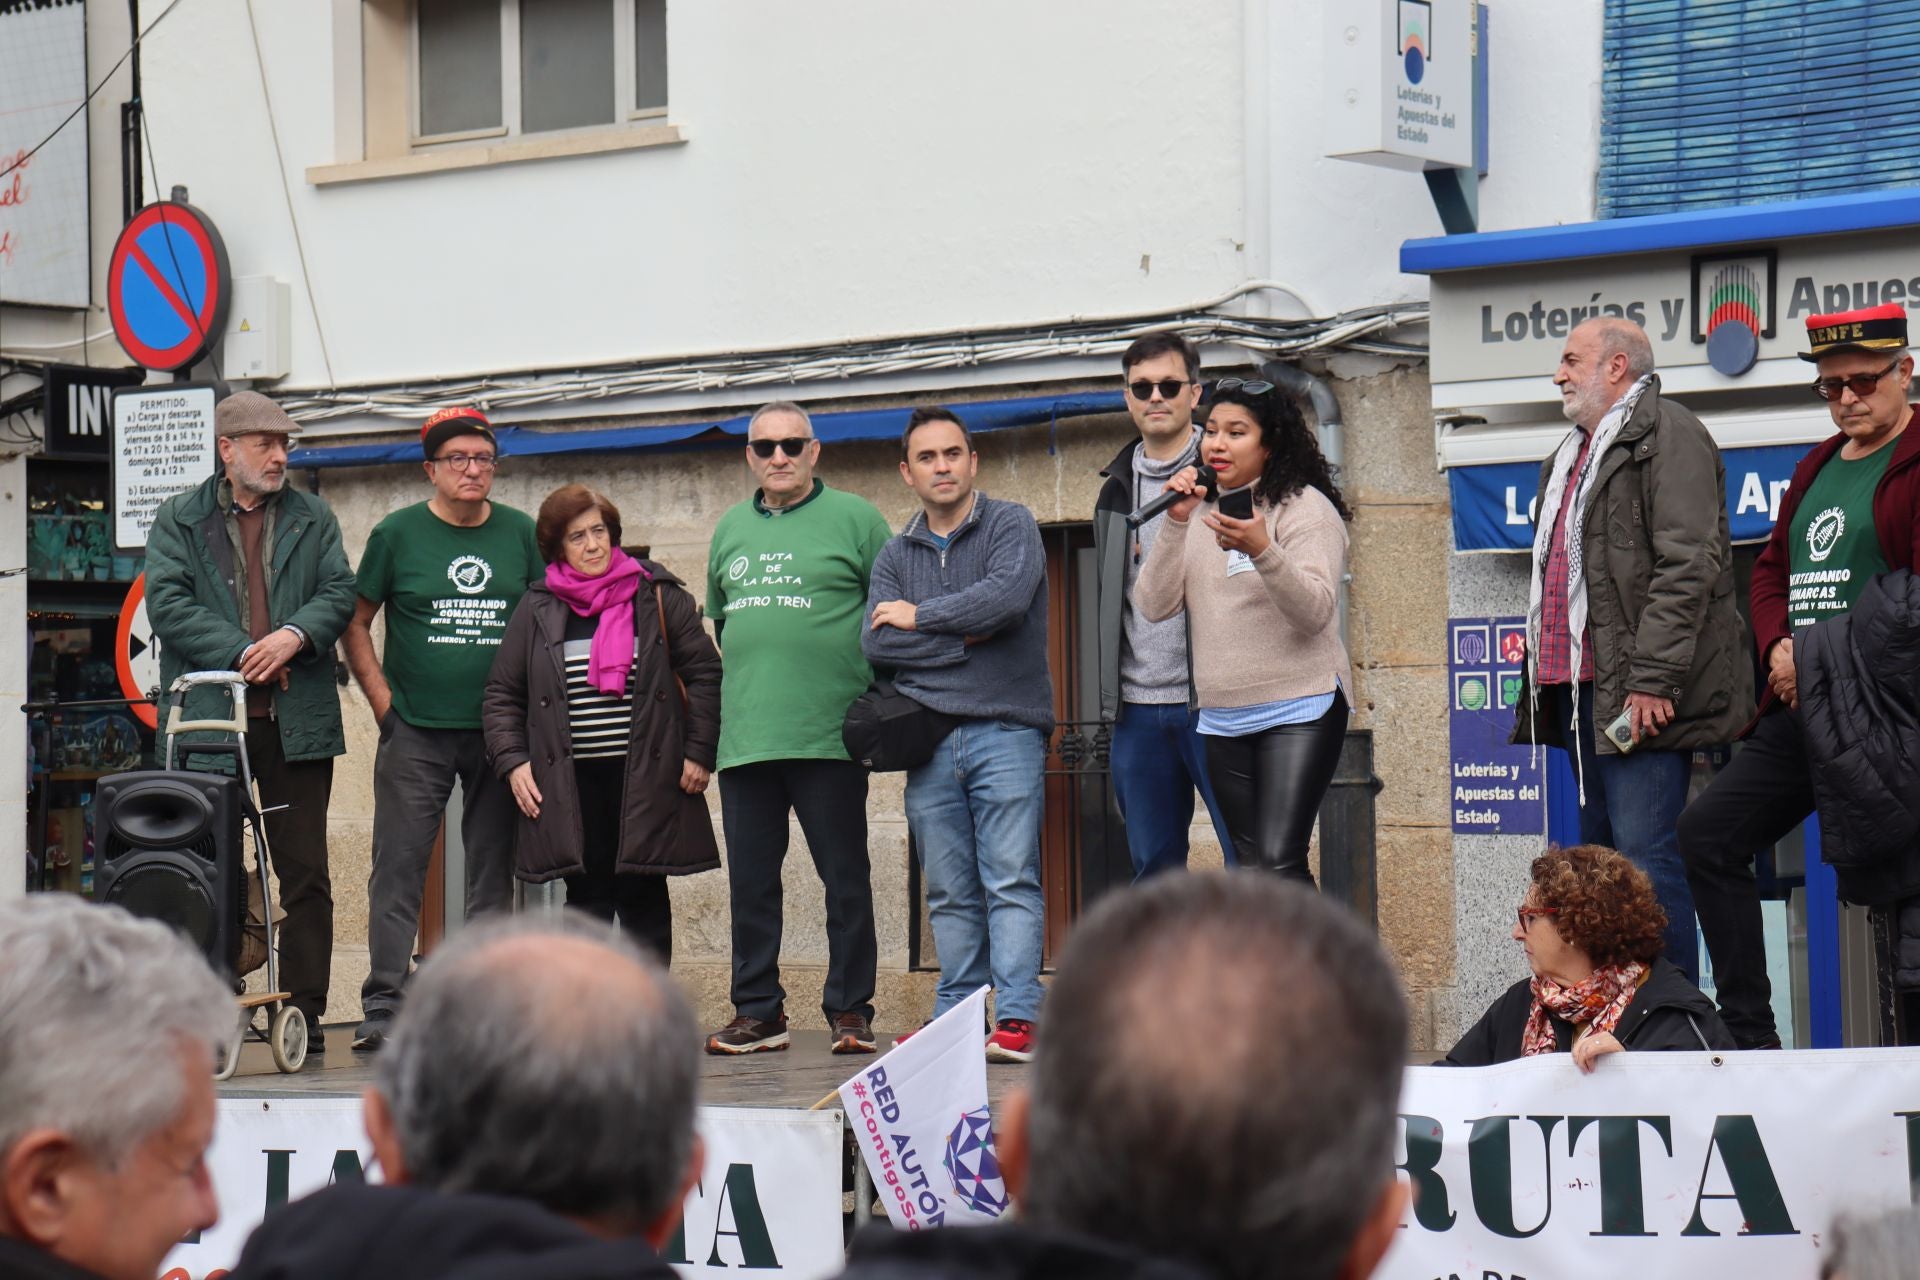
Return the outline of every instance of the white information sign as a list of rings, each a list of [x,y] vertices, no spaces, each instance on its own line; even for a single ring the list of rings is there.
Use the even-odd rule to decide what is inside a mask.
[[[1742,1280],[1804,1280],[1817,1274],[1831,1223],[1839,1213],[1872,1215],[1905,1207],[1920,1151],[1920,1049],[1870,1049],[1757,1053],[1626,1053],[1607,1056],[1592,1075],[1581,1075],[1566,1054],[1477,1069],[1411,1068],[1402,1096],[1404,1136],[1396,1156],[1416,1195],[1398,1240],[1376,1273],[1378,1280],[1617,1280],[1621,1277],[1738,1277]]]
[[[88,154],[88,116],[84,110],[74,115],[87,96],[85,5],[79,0],[0,0],[0,303],[84,308],[90,301]]]
[[[1473,63],[1475,34],[1473,0],[1347,0],[1324,9],[1329,100],[1325,114],[1328,156],[1410,170],[1474,165]]]
[[[687,1200],[683,1228],[665,1252],[684,1276],[762,1274],[799,1280],[819,1280],[837,1274],[844,1265],[841,1216],[842,1112],[708,1107],[700,1110],[698,1124],[707,1149],[702,1180]],[[222,1098],[208,1166],[221,1209],[218,1225],[170,1251],[161,1280],[205,1280],[222,1275],[237,1262],[247,1238],[271,1209],[345,1179],[380,1180],[373,1170],[358,1097],[303,1098],[278,1096],[270,1099]]]
[[[201,384],[160,384],[115,391],[113,398],[113,531],[115,546],[123,552],[144,549],[155,512],[166,499],[205,480],[218,466],[214,438],[215,387]]]

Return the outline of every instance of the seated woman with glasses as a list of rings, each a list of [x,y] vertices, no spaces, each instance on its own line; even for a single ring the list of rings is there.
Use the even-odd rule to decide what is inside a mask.
[[[1199,450],[1206,476],[1192,466],[1173,475],[1166,489],[1186,495],[1173,506],[1141,570],[1133,598],[1145,617],[1158,622],[1186,610],[1190,636],[1190,662],[1208,771],[1238,863],[1313,884],[1307,853],[1315,817],[1338,760],[1349,714],[1350,663],[1340,634],[1339,597],[1346,564],[1348,510],[1294,398],[1269,383],[1223,378],[1210,391]]]
[[[1623,1050],[1728,1050],[1738,1047],[1709,1000],[1663,953],[1666,918],[1646,874],[1620,853],[1595,844],[1552,849],[1532,862],[1530,888],[1519,908],[1511,936],[1521,944],[1532,972],[1499,997],[1438,1065],[1480,1066],[1541,1054],[1570,1052],[1579,1069],[1590,1072],[1600,1057]]]
[[[671,906],[665,877],[713,869],[721,865],[705,797],[718,742],[721,661],[689,593],[669,570],[621,550],[621,513],[607,498],[581,484],[569,484],[547,496],[536,518],[536,538],[548,565],[545,581],[531,584],[509,621],[483,697],[483,730],[491,766],[509,783],[521,814],[516,841],[516,874],[530,883],[565,878],[568,905],[619,925],[669,961],[672,947]]]

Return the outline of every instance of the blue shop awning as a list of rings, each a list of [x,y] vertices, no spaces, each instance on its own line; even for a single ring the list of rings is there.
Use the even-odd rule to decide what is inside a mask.
[[[1465,552],[1530,552],[1535,534],[1531,508],[1537,494],[1541,463],[1532,461],[1452,466],[1449,477],[1455,550]],[[1758,542],[1768,538],[1793,469],[1812,447],[1803,443],[1723,450],[1730,535],[1735,544]]]
[[[586,429],[521,426],[500,427],[495,432],[502,456],[524,457],[554,454],[662,451],[745,442],[750,413],[719,419],[682,424]],[[1123,392],[1117,391],[951,404],[973,433],[1045,424],[1061,418],[1126,411]],[[299,468],[361,467],[416,462],[421,456],[417,439],[371,443],[305,446],[292,451],[288,465]],[[907,406],[815,414],[811,416],[816,437],[825,442],[898,439],[914,407]]]
[[[1402,272],[1417,274],[1522,266],[1540,263],[1701,248],[1920,226],[1920,189],[1908,188],[1839,196],[1582,223],[1414,239],[1402,243],[1400,262]]]

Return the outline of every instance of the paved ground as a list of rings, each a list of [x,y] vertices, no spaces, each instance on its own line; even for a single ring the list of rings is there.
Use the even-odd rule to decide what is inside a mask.
[[[794,1031],[792,1047],[786,1051],[727,1057],[702,1054],[701,1098],[707,1104],[775,1108],[808,1108],[828,1096],[873,1058],[831,1055],[826,1030]],[[328,1053],[312,1058],[299,1074],[285,1075],[276,1071],[265,1043],[250,1042],[243,1047],[240,1065],[232,1079],[218,1086],[221,1097],[356,1096],[371,1080],[374,1055],[350,1050],[351,1026],[327,1028]],[[990,1099],[997,1103],[1008,1089],[1023,1082],[1030,1068],[1023,1065],[987,1064]]]

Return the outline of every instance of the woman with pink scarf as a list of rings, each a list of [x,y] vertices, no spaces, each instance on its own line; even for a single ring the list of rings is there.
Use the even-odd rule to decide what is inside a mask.
[[[1532,883],[1515,914],[1511,937],[1522,946],[1531,974],[1500,996],[1439,1065],[1483,1066],[1527,1056],[1569,1053],[1581,1071],[1591,1071],[1603,1056],[1624,1050],[1723,1050],[1737,1047],[1709,1000],[1663,953],[1666,918],[1647,875],[1619,852],[1595,844],[1552,849],[1532,862]]]
[[[706,799],[718,739],[721,662],[692,598],[672,572],[621,549],[621,514],[609,499],[583,485],[569,484],[547,496],[536,519],[536,537],[548,564],[546,580],[529,588],[509,622],[483,698],[483,725],[491,766],[510,785],[520,813],[516,844],[516,874],[530,883],[564,878],[569,905],[614,922],[670,960],[672,925],[666,878],[720,866]]]

